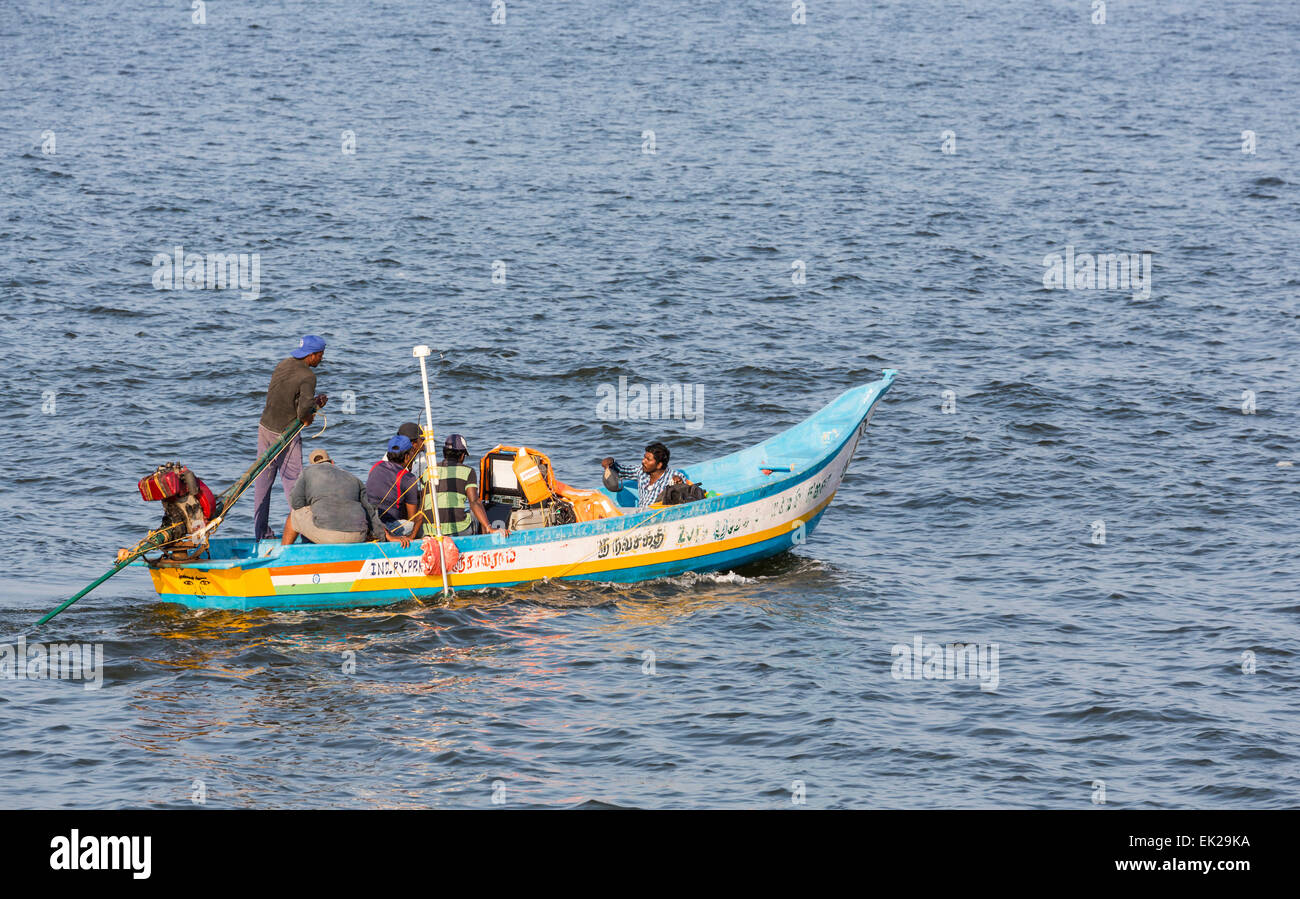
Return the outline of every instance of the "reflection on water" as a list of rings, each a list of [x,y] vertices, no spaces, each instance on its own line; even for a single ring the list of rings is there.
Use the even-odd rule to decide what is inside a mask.
[[[424,786],[358,792],[359,804],[388,807],[428,805],[431,793],[464,791],[441,783],[447,766],[469,758],[506,770],[547,764],[548,744],[528,748],[528,736],[540,727],[555,733],[554,747],[605,731],[598,719],[553,722],[554,710],[578,701],[571,678],[575,667],[622,672],[630,695],[644,694],[650,683],[639,675],[645,634],[688,624],[695,617],[750,607],[765,613],[773,600],[754,591],[763,577],[691,575],[637,585],[551,583],[453,596],[451,603],[407,604],[400,608],[318,613],[192,611],[164,604],[140,632],[158,649],[138,660],[138,675],[172,669],[185,677],[133,690],[127,721],[113,730],[113,741],[149,753],[167,753],[177,769],[219,771],[230,766],[213,756],[212,747],[231,744],[253,747],[269,740],[288,765],[298,746],[310,746],[317,766],[335,744],[350,757],[360,747],[402,754],[408,775],[428,779]],[[239,764],[246,785],[224,795],[234,805],[259,795],[259,767],[270,784],[278,763]],[[504,745],[483,736],[498,731],[518,733],[518,745]],[[662,665],[673,666],[673,648],[661,645]],[[535,791],[516,784],[516,801]],[[580,804],[586,798],[572,794],[560,804]],[[254,750],[265,760],[270,747]]]

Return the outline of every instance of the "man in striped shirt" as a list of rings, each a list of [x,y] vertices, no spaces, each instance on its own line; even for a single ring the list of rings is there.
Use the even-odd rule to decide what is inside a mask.
[[[686,481],[686,474],[678,469],[669,469],[668,465],[670,454],[668,449],[662,442],[654,442],[647,446],[639,468],[634,468],[620,465],[610,456],[601,461],[608,475],[611,471],[620,481],[636,478],[638,485],[638,510],[646,509],[652,504],[658,502],[663,493],[671,483],[682,483]]]
[[[424,520],[431,526],[434,520],[433,503],[437,501],[440,530],[444,536],[472,535],[474,522],[470,520],[470,512],[479,524],[479,533],[509,535],[509,530],[491,526],[479,497],[476,472],[464,463],[469,448],[460,434],[450,434],[443,444],[442,463],[437,466],[438,489],[436,494],[426,494]]]

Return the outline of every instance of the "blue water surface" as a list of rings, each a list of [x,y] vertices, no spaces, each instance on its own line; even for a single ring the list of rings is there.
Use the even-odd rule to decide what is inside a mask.
[[[202,25],[188,2],[0,4],[0,484],[0,643],[52,640],[103,644],[103,685],[0,678],[0,806],[13,807],[728,807],[1292,808],[1300,799],[1299,417],[1300,6],[1286,2],[1108,2],[1103,25],[1086,0],[1017,3],[808,1],[803,25],[788,2],[686,3],[509,2],[501,25],[489,4],[208,1]],[[102,571],[159,519],[134,484],[160,462],[178,458],[221,489],[251,462],[268,375],[305,332],[326,337],[327,430],[310,442],[359,475],[423,404],[412,345],[429,343],[437,432],[460,431],[476,452],[502,441],[548,451],[565,482],[596,485],[604,455],[632,459],[657,438],[684,464],[757,443],[889,366],[900,371],[822,525],[805,546],[753,569],[625,586],[544,584],[374,610],[290,614],[199,612],[159,603],[144,572],[132,568],[38,631],[34,619]],[[258,257],[257,289],[156,289],[154,258],[175,249]],[[915,642],[997,648],[997,682],[906,677],[894,651]],[[1150,254],[1146,287],[1046,289],[1051,255]],[[698,418],[608,418],[598,402],[620,380],[684,385],[704,401]],[[236,536],[252,530],[247,502],[226,526]]]

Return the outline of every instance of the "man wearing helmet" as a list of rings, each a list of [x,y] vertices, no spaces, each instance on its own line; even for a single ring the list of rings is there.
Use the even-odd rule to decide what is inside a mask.
[[[491,526],[480,500],[475,470],[464,464],[469,449],[460,434],[451,434],[444,440],[442,461],[436,468],[438,482],[437,493],[427,492],[424,501],[424,519],[428,526],[434,521],[433,502],[437,502],[437,513],[442,535],[465,536],[475,533],[474,522],[478,524],[477,533],[508,535],[508,530]]]

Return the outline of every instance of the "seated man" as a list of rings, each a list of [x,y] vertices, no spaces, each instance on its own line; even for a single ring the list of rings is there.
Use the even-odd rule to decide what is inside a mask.
[[[479,498],[476,474],[472,468],[463,464],[468,452],[467,446],[461,434],[450,434],[444,442],[442,463],[437,466],[438,490],[436,497],[438,520],[442,534],[452,536],[472,534],[472,524],[467,513],[467,507],[479,524],[478,533],[508,535],[508,529],[493,527]],[[426,495],[424,505],[424,520],[433,524],[433,496]]]
[[[420,510],[420,492],[417,478],[408,469],[415,457],[417,451],[408,438],[400,433],[389,440],[386,457],[371,467],[366,484],[367,499],[376,507],[380,519],[386,529],[403,536],[417,536],[423,520]]]
[[[658,502],[664,490],[672,483],[683,483],[687,481],[685,473],[677,469],[668,470],[668,464],[670,455],[667,447],[662,442],[654,442],[647,446],[639,469],[620,465],[610,456],[601,461],[607,479],[616,478],[620,480],[636,478],[638,482],[638,510],[646,509],[652,504]]]
[[[364,485],[357,478],[337,468],[325,450],[314,450],[310,456],[310,464],[295,484],[289,500],[293,510],[286,520],[282,545],[290,545],[300,533],[313,543],[324,544],[360,543],[370,538],[399,542],[403,548],[410,546],[411,538],[390,533],[380,522],[377,511],[367,498]]]
[[[416,423],[410,422],[404,422],[398,429],[397,434],[406,437],[412,444],[414,455],[414,460],[410,467],[410,471],[418,477],[422,475],[423,463],[424,440],[422,431]]]

